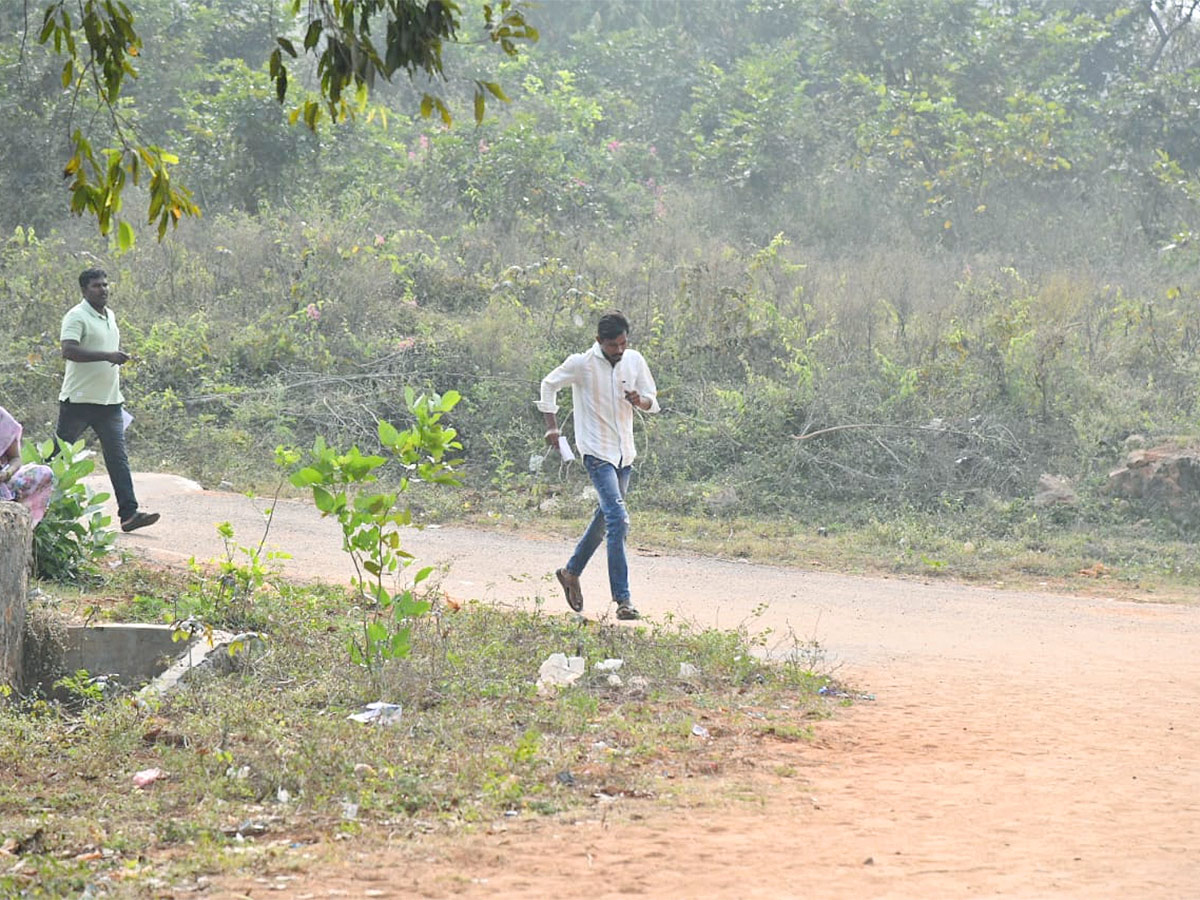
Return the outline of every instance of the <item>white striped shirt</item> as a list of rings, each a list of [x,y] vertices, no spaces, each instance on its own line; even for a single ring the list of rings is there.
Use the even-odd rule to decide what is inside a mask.
[[[627,349],[615,366],[606,359],[597,341],[589,351],[571,355],[542,380],[537,408],[544,413],[558,413],[556,398],[559,390],[568,385],[572,388],[576,445],[581,454],[594,456],[619,467],[630,465],[636,456],[633,434],[634,407],[625,397],[625,391],[633,390],[651,402],[649,412],[658,412],[657,389],[644,358],[635,350]]]

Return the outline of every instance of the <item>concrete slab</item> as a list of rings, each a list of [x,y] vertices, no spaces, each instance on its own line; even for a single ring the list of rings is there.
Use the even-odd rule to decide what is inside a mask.
[[[9,687],[16,691],[22,690],[23,661],[22,657],[28,585],[28,572],[32,556],[32,524],[28,509],[18,503],[0,501],[0,687]]]

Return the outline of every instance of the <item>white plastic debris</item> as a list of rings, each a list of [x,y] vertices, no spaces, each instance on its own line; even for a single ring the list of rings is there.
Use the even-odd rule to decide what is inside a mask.
[[[565,462],[569,462],[574,461],[575,456],[566,437],[560,434],[557,444],[557,448],[561,459]]]
[[[581,657],[576,656],[568,657],[562,653],[553,653],[540,665],[537,686],[538,693],[543,695],[552,692],[559,687],[570,685],[580,678],[585,673],[585,660]]]
[[[143,770],[134,773],[133,780],[134,786],[138,788],[145,788],[164,777],[165,773],[160,768],[152,768]]]
[[[690,679],[698,677],[700,674],[700,670],[693,664],[685,662],[681,662],[679,666],[679,678],[684,679]]]
[[[617,658],[608,658],[594,665],[594,670],[599,673],[614,673],[620,670],[623,665],[623,659]]]
[[[707,738],[710,736],[708,730],[702,725],[698,723],[694,723],[690,732],[695,736],[702,738]]]
[[[367,704],[362,711],[348,715],[347,719],[366,724],[389,725],[395,725],[401,721],[402,709],[400,705],[378,701]]]

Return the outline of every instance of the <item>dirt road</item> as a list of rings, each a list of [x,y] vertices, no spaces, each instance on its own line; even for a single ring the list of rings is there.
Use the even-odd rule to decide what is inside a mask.
[[[761,806],[655,812],[642,804],[634,816],[599,811],[572,821],[519,821],[435,850],[397,843],[394,855],[364,860],[343,852],[292,881],[239,883],[212,897],[490,897],[919,898],[991,896],[1030,898],[1200,898],[1200,604],[1164,605],[827,574],[714,560],[636,554],[630,566],[634,598],[652,618],[671,612],[707,624],[733,627],[766,603],[755,625],[818,640],[854,687],[876,695],[820,725],[816,743],[788,745],[788,760],[802,778],[762,778],[771,791]],[[452,596],[502,603],[562,602],[548,574],[567,558],[567,543],[446,527],[413,532],[407,546],[421,562],[451,565],[443,584]],[[243,540],[259,539],[262,521],[255,504],[240,495],[206,492],[172,477],[136,476],[142,506],[165,514],[159,525],[121,538],[121,545],[163,559],[210,558],[220,550],[213,524],[230,520]],[[336,527],[299,502],[279,503],[268,543],[294,555],[284,568],[293,575],[345,579]],[[584,573],[585,598],[604,597],[603,565]]]

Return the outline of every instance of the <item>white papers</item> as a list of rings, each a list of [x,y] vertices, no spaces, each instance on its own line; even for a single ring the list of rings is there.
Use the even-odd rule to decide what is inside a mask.
[[[568,462],[575,460],[575,456],[566,437],[560,434],[558,440],[558,450],[563,461]]]
[[[123,431],[127,429],[130,424],[133,420],[133,416],[122,406],[121,414]]]

